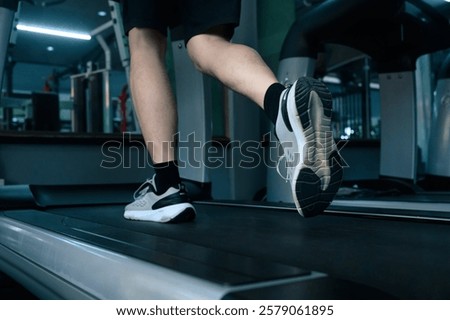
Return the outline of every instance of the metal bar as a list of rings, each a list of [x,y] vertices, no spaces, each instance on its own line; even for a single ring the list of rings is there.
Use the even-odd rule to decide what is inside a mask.
[[[106,133],[112,133],[113,131],[113,125],[112,121],[113,117],[111,105],[110,82],[110,74],[108,70],[105,70],[103,74],[103,85],[104,83],[103,92],[103,131]]]
[[[104,52],[105,58],[105,66],[106,70],[111,70],[111,51],[108,45],[104,39],[103,36],[99,35],[97,35],[96,38],[102,48]]]
[[[381,123],[381,152],[380,175],[383,176],[406,179],[415,182],[417,177],[417,164],[418,160],[417,139],[415,77],[414,71],[409,72],[391,73],[386,73],[380,74]]]
[[[90,32],[90,35],[93,37],[98,35],[102,32],[112,27],[113,27],[113,21],[111,20],[98,27]]]
[[[115,35],[120,57],[125,73],[128,84],[130,88],[130,56],[128,40],[127,36],[123,27],[123,21],[121,11],[121,5],[117,2],[112,0],[108,0]],[[140,132],[140,128],[135,111],[133,116],[135,131]]]
[[[370,84],[370,70],[369,59],[366,57],[364,60],[363,72],[362,91],[362,98],[361,100],[362,104],[361,108],[362,116],[362,139],[370,139],[371,123],[371,101],[370,97],[371,93]]]

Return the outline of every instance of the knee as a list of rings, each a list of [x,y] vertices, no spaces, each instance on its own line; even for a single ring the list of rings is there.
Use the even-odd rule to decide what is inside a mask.
[[[202,72],[206,72],[206,63],[205,61],[207,57],[208,53],[208,41],[209,43],[208,35],[197,35],[190,39],[187,44],[187,48],[188,54],[194,65],[198,71]]]
[[[129,31],[129,40],[130,54],[137,53],[143,50],[147,51],[155,51],[160,57],[164,57],[165,55],[167,43],[166,42],[166,37],[158,31],[146,28],[134,28]]]
[[[187,50],[189,55],[197,70],[201,72],[211,74],[212,65],[218,60],[219,55],[223,52],[226,45],[229,45],[229,41],[221,35],[217,34],[201,34],[193,37],[188,41],[187,46]]]

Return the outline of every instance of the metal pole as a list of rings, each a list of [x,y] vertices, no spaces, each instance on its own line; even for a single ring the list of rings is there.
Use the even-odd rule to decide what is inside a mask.
[[[121,13],[120,4],[112,0],[107,0],[110,7],[112,22],[113,20],[113,26],[118,47],[120,57],[122,62],[122,66],[123,66],[125,70],[128,83],[129,83],[130,54],[129,51],[128,39],[123,28],[122,17]]]
[[[362,132],[362,139],[369,139],[371,135],[371,105],[370,72],[369,58],[364,58],[363,74],[362,85],[362,104],[361,108]]]
[[[110,73],[108,69],[106,69],[103,73],[103,103],[104,101],[103,110],[103,131],[106,133],[112,133],[113,131],[113,124],[112,122],[113,116],[111,104],[110,80]]]
[[[130,88],[130,58],[129,45],[127,36],[123,27],[123,22],[121,9],[121,5],[117,2],[112,0],[107,0],[110,7],[111,19],[112,17],[114,31],[116,39],[120,57],[125,73],[128,85]],[[133,118],[135,130],[136,132],[140,132],[140,126],[133,108]]]

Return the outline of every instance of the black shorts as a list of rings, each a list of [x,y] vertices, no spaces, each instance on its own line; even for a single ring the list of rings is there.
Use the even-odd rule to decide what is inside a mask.
[[[234,32],[234,28],[239,25],[241,5],[241,0],[122,0],[123,15],[124,27],[127,34],[134,27],[155,29],[167,37],[167,30],[181,25],[183,27],[184,39],[186,43],[194,36],[200,34],[205,33],[214,26],[225,25],[230,26],[227,30],[227,35],[230,39]]]

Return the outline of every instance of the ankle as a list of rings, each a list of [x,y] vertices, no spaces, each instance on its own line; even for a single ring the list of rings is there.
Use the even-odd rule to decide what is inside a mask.
[[[279,103],[282,92],[285,90],[285,86],[279,83],[273,83],[267,90],[264,99],[264,110],[266,114],[273,124],[277,123],[276,122],[277,117],[279,109]]]
[[[178,167],[176,161],[168,161],[170,162],[159,163],[153,165],[155,172],[155,178],[156,194],[161,194],[167,191],[171,187],[178,187],[181,181],[179,174]]]

